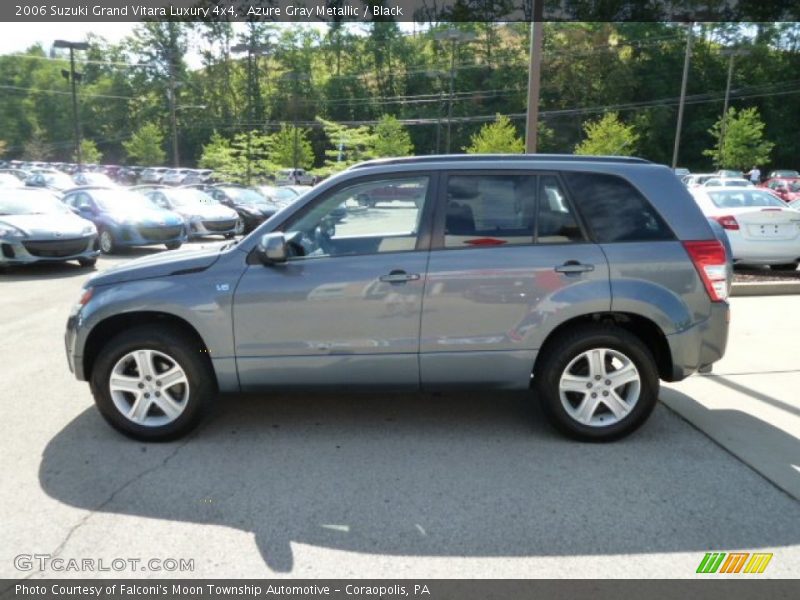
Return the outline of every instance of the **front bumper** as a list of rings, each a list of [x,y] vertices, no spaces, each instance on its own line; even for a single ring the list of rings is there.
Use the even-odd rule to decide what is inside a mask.
[[[668,381],[679,381],[700,370],[707,372],[710,366],[722,358],[727,345],[730,316],[730,308],[728,302],[714,302],[712,306],[709,317],[705,320],[697,323],[685,330],[667,336],[672,361],[672,373]]]
[[[27,264],[41,262],[61,262],[83,258],[92,258],[97,257],[99,253],[96,242],[96,233],[84,236],[62,239],[37,240],[26,238],[0,238],[0,264]]]
[[[214,235],[224,235],[222,236],[237,234],[241,233],[243,228],[241,219],[237,219],[212,220],[194,221],[187,224],[189,238],[193,238]]]
[[[78,380],[85,381],[83,369],[83,361],[82,357],[75,354],[77,334],[77,330],[81,319],[80,311],[73,311],[68,318],[65,334],[65,347],[68,365],[71,373],[73,373]]]
[[[115,245],[123,247],[142,246],[157,245],[175,243],[184,243],[187,239],[186,228],[182,223],[181,225],[158,227],[153,227],[130,225],[122,225],[114,234],[114,239]]]

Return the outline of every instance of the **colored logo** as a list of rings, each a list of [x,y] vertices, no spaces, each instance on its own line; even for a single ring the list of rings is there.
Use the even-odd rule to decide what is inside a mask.
[[[759,574],[763,573],[773,557],[773,553],[706,553],[704,557],[697,568],[696,572],[704,574],[736,574],[740,573],[751,574]]]

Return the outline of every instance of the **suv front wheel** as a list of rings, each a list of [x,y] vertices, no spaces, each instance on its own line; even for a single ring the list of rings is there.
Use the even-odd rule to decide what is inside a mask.
[[[652,354],[639,338],[624,329],[611,325],[592,325],[572,330],[546,347],[534,373],[534,388],[548,418],[560,430],[571,437],[586,441],[611,441],[628,435],[642,425],[654,408],[658,397],[659,383],[656,365]]]
[[[91,389],[100,412],[113,427],[130,437],[145,441],[165,441],[185,435],[198,424],[214,397],[215,387],[206,355],[189,337],[174,329],[144,326],[120,333],[109,341],[100,352],[91,374]]]

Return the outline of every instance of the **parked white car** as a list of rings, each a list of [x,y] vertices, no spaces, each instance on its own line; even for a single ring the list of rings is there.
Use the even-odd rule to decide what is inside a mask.
[[[791,208],[768,191],[753,187],[723,187],[719,188],[694,188],[691,193],[705,215],[719,222],[725,230],[731,245],[734,263],[769,265],[776,270],[795,270],[800,262],[800,211]]]
[[[755,187],[753,183],[743,178],[732,178],[717,177],[706,180],[701,186],[707,188],[712,187],[716,188],[723,187]]]
[[[703,185],[706,181],[710,179],[720,177],[716,174],[711,174],[708,173],[704,174],[693,174],[683,177],[681,181],[690,189],[696,187]]]

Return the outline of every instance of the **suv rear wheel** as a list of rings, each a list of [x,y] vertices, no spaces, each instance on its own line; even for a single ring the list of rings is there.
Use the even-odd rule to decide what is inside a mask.
[[[91,388],[98,408],[105,419],[115,428],[131,438],[147,441],[165,441],[185,435],[198,424],[211,402],[215,393],[214,381],[209,374],[211,367],[198,349],[198,344],[191,342],[187,336],[176,330],[146,326],[122,332],[110,340],[99,354],[91,375]]]
[[[659,390],[658,372],[652,354],[639,338],[624,329],[611,325],[593,325],[570,331],[545,349],[546,354],[537,365],[534,377],[534,386],[545,413],[557,428],[571,437],[586,441],[610,441],[626,436],[641,426],[655,407]]]

